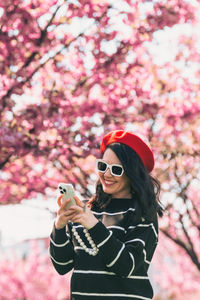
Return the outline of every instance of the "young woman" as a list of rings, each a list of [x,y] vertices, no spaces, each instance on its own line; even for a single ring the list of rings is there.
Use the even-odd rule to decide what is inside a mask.
[[[158,230],[157,215],[162,216],[162,208],[158,200],[160,188],[159,184],[150,174],[154,166],[154,159],[152,151],[140,138],[132,133],[121,130],[109,132],[103,139],[101,145],[102,159],[97,159],[97,169],[99,177],[97,184],[96,193],[86,206],[75,196],[76,205],[72,206],[66,211],[65,207],[70,200],[65,201],[59,208],[50,239],[50,257],[55,268],[59,274],[64,274],[73,269],[71,281],[71,300],[108,299],[118,300],[131,299],[153,299],[153,291],[148,276],[148,269],[158,241]]]

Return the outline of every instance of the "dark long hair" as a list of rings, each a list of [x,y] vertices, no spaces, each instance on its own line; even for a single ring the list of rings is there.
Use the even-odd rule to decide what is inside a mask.
[[[132,198],[136,207],[139,220],[142,217],[150,221],[154,220],[156,213],[162,217],[164,209],[159,200],[160,190],[160,185],[159,181],[151,176],[148,172],[143,163],[138,155],[133,149],[128,146],[124,144],[118,143],[113,143],[108,145],[106,149],[109,148],[116,154],[122,165],[125,173],[130,180]],[[112,196],[104,192],[100,181],[98,181],[96,187],[96,193],[89,202],[92,209],[102,209],[106,207],[110,201]]]

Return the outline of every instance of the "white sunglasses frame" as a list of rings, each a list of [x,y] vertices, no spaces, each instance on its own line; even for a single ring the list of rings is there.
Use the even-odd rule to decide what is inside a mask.
[[[110,172],[112,176],[121,177],[123,175],[124,171],[124,169],[122,165],[116,164],[109,164],[103,160],[101,159],[97,159],[96,162],[96,170],[101,173],[106,173],[106,172],[109,167]],[[112,172],[112,167],[114,166],[123,168],[122,169],[122,173],[119,175],[117,175]],[[102,171],[98,169],[98,163],[101,162],[102,162],[106,164],[106,168],[105,171]]]

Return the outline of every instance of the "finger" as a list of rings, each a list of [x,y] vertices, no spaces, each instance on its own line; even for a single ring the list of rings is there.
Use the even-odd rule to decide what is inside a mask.
[[[63,196],[64,195],[60,195],[57,200],[57,204],[58,204],[60,208],[61,206],[61,200]]]
[[[73,198],[70,198],[62,202],[61,207],[63,209],[65,209],[67,205],[72,199]]]
[[[77,215],[73,212],[71,213],[67,211],[64,213],[63,212],[63,216],[71,220],[71,218],[75,217]]]
[[[83,207],[84,206],[82,201],[75,195],[74,194],[74,198],[75,200],[77,205],[81,207]]]
[[[74,208],[72,207],[71,207],[66,210],[64,212],[65,215],[69,215],[74,214],[75,215],[79,213],[81,213],[81,208],[79,209],[78,207],[78,210],[75,206]]]
[[[76,215],[75,215],[70,218],[70,220],[74,223],[80,223],[82,219],[82,215],[80,214]]]
[[[81,207],[73,205],[74,206],[69,206],[71,207],[67,210],[69,211],[77,214],[78,213],[82,213],[83,211],[83,209]]]
[[[58,214],[62,214],[64,210],[65,211],[66,211],[66,207],[67,205],[71,200],[72,199],[68,199],[62,203],[61,204],[60,208],[59,206]]]
[[[60,208],[63,207],[61,208],[65,207],[65,205],[69,203],[69,201],[73,200],[72,199],[68,199],[62,202],[62,199],[63,195],[60,195],[57,200],[57,202]]]

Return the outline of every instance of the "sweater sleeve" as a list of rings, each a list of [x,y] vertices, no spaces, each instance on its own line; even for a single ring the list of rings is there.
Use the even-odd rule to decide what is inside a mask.
[[[113,235],[112,231],[110,231],[105,227],[103,223],[99,222],[88,231],[99,249],[99,253],[103,258],[105,264],[109,271],[113,272],[119,276],[128,277],[132,275],[137,274],[138,269],[142,267],[144,268],[145,272],[147,271],[155,249],[157,242],[157,233],[153,225],[153,223],[149,224],[139,224],[136,226],[129,226],[125,236],[124,242],[120,241]]]
[[[50,255],[51,260],[56,270],[60,275],[64,275],[72,269],[74,265],[74,249],[70,237],[66,232],[66,228],[65,227],[61,229],[56,229],[55,224],[56,223],[54,223],[52,232],[50,236],[50,245],[49,249]]]

